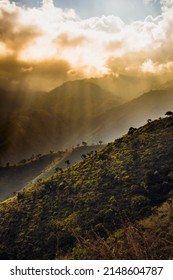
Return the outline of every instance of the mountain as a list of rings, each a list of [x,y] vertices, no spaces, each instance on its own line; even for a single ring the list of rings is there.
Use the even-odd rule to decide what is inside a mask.
[[[32,154],[47,153],[51,150],[57,151],[71,147],[86,140],[89,144],[96,143],[101,139],[105,142],[109,142],[127,132],[130,126],[138,127],[146,123],[147,119],[154,119],[164,115],[166,111],[172,110],[173,98],[173,88],[158,90],[153,90],[142,95],[137,98],[122,104],[122,100],[114,94],[101,88],[101,86],[95,84],[95,80],[81,80],[68,82],[47,93],[42,92],[34,93],[7,93],[1,92],[2,108],[3,116],[0,120],[0,164],[3,165],[8,162],[15,163],[24,159],[29,158]],[[6,103],[8,110],[4,110]],[[115,92],[118,90],[115,85]],[[2,96],[5,96],[4,100]]]
[[[146,123],[148,119],[155,119],[164,116],[167,111],[173,111],[173,88],[168,89],[160,90],[153,90],[144,94],[133,100],[129,102],[123,104],[115,108],[110,109],[108,112],[102,114],[97,122],[101,124],[97,128],[97,134],[102,135],[102,139],[106,142],[112,141],[112,139],[119,137],[127,132],[130,127],[138,127]],[[92,134],[93,139],[95,134]]]
[[[163,84],[162,85],[160,88],[165,89],[172,89],[173,87],[173,80],[170,80],[165,83]]]
[[[106,259],[115,258],[124,259],[128,258],[137,259],[147,258],[152,259],[172,259],[173,254],[172,221],[173,212],[172,208],[173,180],[173,117],[167,117],[163,119],[153,121],[137,129],[133,128],[124,136],[109,144],[100,150],[92,152],[80,162],[73,165],[47,179],[37,183],[20,192],[13,198],[7,200],[0,204],[0,259],[87,259],[91,258]]]
[[[1,92],[3,103],[2,107],[5,107],[5,103],[9,108],[4,117],[0,119],[0,148],[1,164],[7,162],[15,162],[29,157],[33,154],[46,153],[53,149],[58,150],[63,149],[87,140],[88,133],[94,130],[97,125],[97,116],[106,111],[113,106],[117,106],[120,104],[116,96],[102,89],[98,86],[88,81],[82,80],[83,81],[68,82],[61,86],[47,93],[37,93],[33,94],[25,93],[23,95],[20,93],[9,93]],[[97,141],[100,141],[99,136],[97,136]],[[18,99],[21,103],[17,103]]]
[[[146,92],[148,92],[152,89],[154,90],[163,88],[162,87],[162,83],[152,76],[153,77],[147,77],[147,80],[145,74],[143,77],[142,75],[138,76],[130,74],[131,75],[125,74],[120,74],[116,75],[107,75],[101,78],[91,78],[90,81],[100,86],[100,87],[109,91],[116,95],[118,97],[119,97],[122,102],[127,102],[138,97]],[[168,87],[164,87],[165,90]]]
[[[84,156],[88,153],[99,149],[104,145],[95,145],[93,146],[83,146],[64,151],[60,151],[56,153],[50,152],[49,154],[43,155],[40,154],[33,156],[27,160],[23,160],[18,164],[10,166],[8,163],[6,167],[0,167],[0,201],[4,200],[15,195],[15,193],[28,185],[31,185],[43,179],[45,179],[51,176],[56,172],[60,171],[66,167],[66,162],[68,159],[70,166],[82,160],[82,156],[86,157]]]

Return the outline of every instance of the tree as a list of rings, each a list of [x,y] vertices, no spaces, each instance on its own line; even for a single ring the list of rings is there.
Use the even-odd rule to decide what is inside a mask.
[[[70,160],[66,160],[65,163],[67,165],[67,169],[70,165]]]
[[[87,142],[83,141],[82,144],[83,146],[87,146]]]
[[[172,117],[173,113],[172,111],[167,111],[165,114],[165,115],[170,117],[171,115]]]
[[[37,154],[36,157],[39,158],[43,155],[41,154]]]
[[[103,142],[101,139],[99,142],[100,145],[104,143]]]
[[[26,159],[24,159],[20,161],[19,164],[25,164],[26,163]]]
[[[134,132],[134,131],[138,130],[136,128],[130,127],[128,133],[129,134],[133,134]]]
[[[63,172],[63,169],[59,167],[56,167],[55,171],[58,172]]]
[[[84,159],[86,159],[87,156],[84,154],[82,154],[81,158]]]
[[[17,199],[19,200],[24,198],[24,192],[21,191],[17,193]]]

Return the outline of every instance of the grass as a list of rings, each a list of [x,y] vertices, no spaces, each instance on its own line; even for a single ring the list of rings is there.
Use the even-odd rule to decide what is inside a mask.
[[[1,242],[0,249],[0,258],[9,259],[95,259],[172,259],[172,218],[167,205],[172,198],[173,176],[173,122],[172,117],[154,121],[114,141],[98,151],[92,152],[82,161],[43,181],[22,191],[15,197],[0,204],[0,238]]]

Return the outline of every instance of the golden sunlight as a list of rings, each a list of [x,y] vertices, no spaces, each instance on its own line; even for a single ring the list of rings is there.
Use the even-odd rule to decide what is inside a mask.
[[[113,15],[81,19],[74,10],[58,8],[54,6],[52,1],[45,1],[43,6],[39,8],[26,8],[18,6],[14,3],[12,4],[8,1],[4,4],[0,0],[0,31],[2,34],[0,41],[0,57],[9,57],[10,63],[19,64],[15,69],[25,69],[25,64],[36,63],[39,69],[44,61],[50,61],[51,66],[46,76],[51,78],[51,75],[63,77],[66,81],[74,72],[76,79],[81,77],[85,78],[96,77],[109,74],[123,75],[135,75],[148,73],[153,74],[162,74],[172,71],[172,51],[173,37],[171,36],[173,20],[171,9],[164,10],[160,15],[154,18],[150,15],[144,20],[125,23],[118,17]],[[23,79],[27,81],[26,76],[27,70],[24,76],[18,75],[19,83]],[[62,60],[65,67],[57,67],[57,63],[61,64]],[[36,77],[32,77],[32,80],[39,80],[38,73]],[[53,87],[56,79],[52,78],[53,82],[51,88]],[[46,85],[51,82],[45,80]],[[55,75],[55,69],[57,69],[57,74]],[[31,75],[35,75],[34,70]],[[52,74],[51,69],[54,69]],[[6,70],[4,70],[7,76]]]

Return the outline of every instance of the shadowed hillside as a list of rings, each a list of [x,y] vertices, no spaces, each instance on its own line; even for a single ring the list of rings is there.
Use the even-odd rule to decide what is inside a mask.
[[[97,257],[98,259],[113,258],[126,259],[129,251],[130,258],[146,258],[169,259],[173,257],[171,217],[167,209],[163,215],[158,208],[164,203],[171,202],[173,190],[173,117],[152,121],[139,129],[130,128],[129,133],[109,144],[99,151],[95,151],[86,156],[81,162],[67,168],[62,172],[58,172],[50,178],[34,185],[18,193],[15,197],[0,204],[0,257],[6,259],[32,259],[79,258],[84,259]],[[96,251],[94,244],[102,245],[102,252]],[[151,253],[147,244],[153,244],[154,248]],[[168,229],[166,233],[163,238],[164,228]],[[121,245],[117,253],[114,249]],[[151,220],[145,220],[148,216]],[[158,226],[155,232],[155,225]],[[157,231],[159,234],[156,240]],[[143,220],[144,224],[139,223]]]
[[[96,145],[92,146],[84,146],[78,147],[68,151],[60,151],[56,153],[52,153],[45,155],[32,156],[29,160],[22,160],[18,165],[8,166],[8,162],[6,167],[0,167],[0,201],[4,200],[15,195],[15,193],[30,184],[34,184],[53,175],[56,172],[60,171],[67,167],[66,161],[68,160],[70,166],[82,160],[82,157],[84,157],[89,153],[96,150],[101,149],[102,145]]]
[[[90,82],[84,81],[79,81],[69,82],[47,93],[37,93],[33,94],[27,93],[23,94],[19,93],[10,93],[0,92],[0,97],[2,100],[2,111],[7,103],[6,110],[0,120],[0,163],[15,162],[28,157],[32,154],[47,153],[51,150],[60,150],[84,141],[93,130],[98,127],[97,117],[111,108],[120,104],[116,96],[102,89],[98,86]],[[98,134],[96,137],[97,143],[100,139]],[[20,103],[16,102],[20,99]],[[1,111],[1,103],[0,105],[0,113]],[[94,142],[91,140],[90,144]]]
[[[60,161],[60,159],[64,156],[65,152],[59,152],[55,154],[41,155],[31,157],[29,160],[24,160],[20,163],[16,165],[3,167],[0,167],[0,201],[2,201],[10,197],[14,196],[15,192],[19,191],[20,190],[35,179],[43,173],[46,168],[55,160]]]
[[[27,158],[32,154],[43,153],[47,153],[51,150],[61,150],[74,145],[86,139],[89,144],[96,143],[101,139],[105,142],[109,142],[125,133],[130,126],[139,126],[144,124],[148,118],[153,119],[163,116],[166,110],[172,110],[173,98],[173,89],[168,89],[151,91],[131,101],[121,105],[122,100],[113,94],[103,89],[89,80],[80,80],[68,82],[47,93],[40,92],[35,94],[26,93],[22,95],[22,93],[7,93],[1,90],[0,97],[2,104],[2,111],[0,121],[0,164],[4,164],[7,162],[15,163],[23,158]]]

